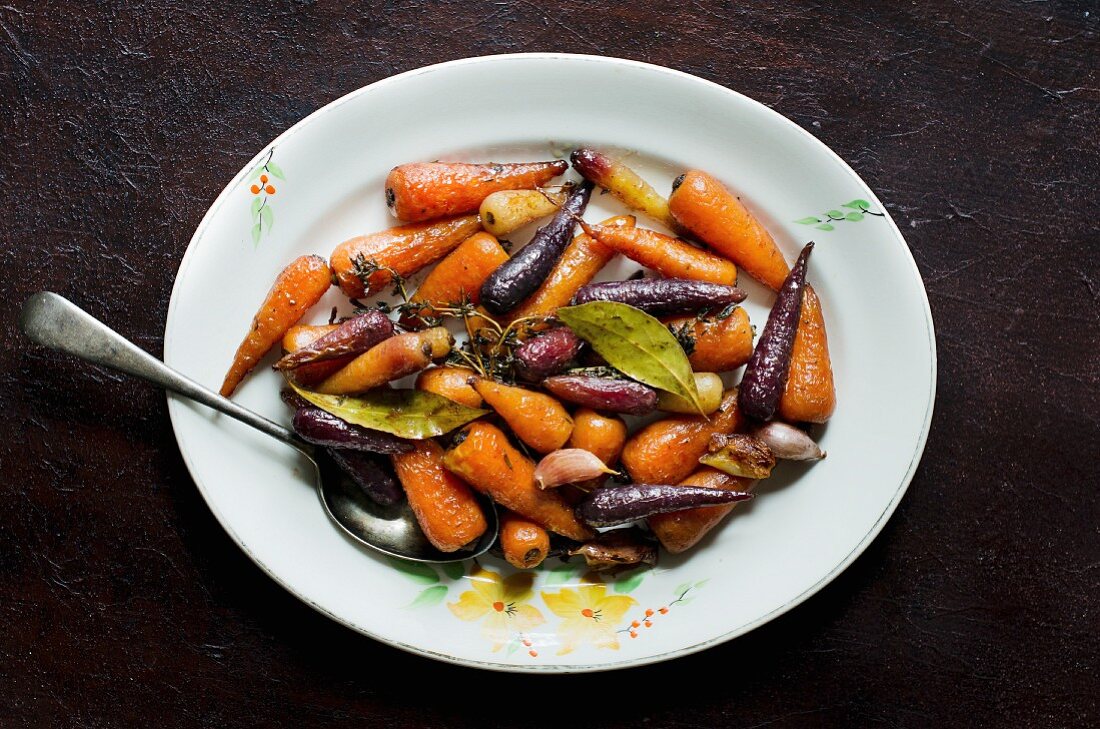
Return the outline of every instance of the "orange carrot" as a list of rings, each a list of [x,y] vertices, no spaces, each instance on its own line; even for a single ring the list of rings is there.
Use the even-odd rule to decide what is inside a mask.
[[[475,214],[438,221],[399,226],[375,233],[352,238],[341,243],[329,257],[338,283],[345,295],[356,298],[374,294],[392,282],[392,276],[386,270],[374,270],[375,265],[390,268],[401,276],[408,276],[440,259],[480,229],[480,222]]]
[[[291,262],[278,276],[252,321],[249,331],[237,350],[230,368],[225,377],[220,392],[224,396],[229,398],[243,379],[283,336],[325,293],[331,284],[331,273],[328,265],[321,256],[312,255],[300,257]]]
[[[433,360],[444,356],[450,352],[454,340],[445,327],[434,327],[422,331],[405,333],[389,338],[357,357],[343,368],[319,384],[315,391],[325,394],[358,394],[419,371],[429,366]]]
[[[578,541],[584,541],[593,537],[595,533],[576,519],[571,507],[555,491],[538,489],[534,478],[535,464],[514,447],[502,431],[489,423],[478,421],[468,426],[456,437],[454,446],[444,455],[443,465],[476,489],[491,496],[496,502],[554,532]]]
[[[719,409],[708,416],[693,415],[676,416],[653,422],[635,433],[626,443],[621,457],[623,464],[635,482],[652,484],[676,484],[698,468],[698,459],[706,452],[711,436],[717,433],[731,433],[739,427],[742,419],[737,406],[737,389],[732,389],[725,392]]]
[[[569,446],[586,450],[595,455],[609,467],[614,467],[623,449],[627,435],[627,427],[622,418],[614,415],[604,415],[587,408],[579,408],[574,415],[574,427],[569,439]]]
[[[477,211],[484,198],[493,192],[518,189],[530,189],[544,184],[567,169],[568,165],[564,160],[542,162],[499,164],[495,163],[477,164],[450,162],[411,163],[393,168],[386,179],[385,190],[387,204],[399,220],[413,222],[468,213]]]
[[[483,401],[481,396],[469,383],[470,378],[476,374],[469,368],[450,366],[441,366],[423,370],[417,378],[415,385],[415,389],[431,392],[471,408],[481,408]]]
[[[559,401],[547,394],[500,383],[487,379],[474,377],[471,384],[490,407],[500,415],[519,439],[540,453],[548,453],[562,447],[569,438],[573,428],[573,419]]]
[[[696,372],[728,372],[743,365],[750,359],[753,349],[753,333],[747,312],[739,306],[725,319],[709,319],[699,320],[693,317],[684,317],[665,320],[677,336],[692,341],[689,363]]]
[[[697,280],[730,285],[736,284],[737,270],[734,264],[722,257],[703,250],[677,238],[644,228],[627,228],[598,225],[586,226],[586,231],[598,241],[640,264],[656,271],[667,277]]]
[[[778,414],[784,420],[791,422],[809,422],[822,423],[830,418],[836,406],[836,397],[825,325],[819,300],[812,287],[807,286],[804,292],[799,324],[792,347],[791,362],[785,387],[778,406]]]
[[[444,552],[453,552],[477,540],[487,529],[486,518],[473,492],[465,483],[444,468],[442,464],[443,448],[433,440],[416,441],[412,451],[391,456],[398,477],[408,497],[409,504],[424,534],[435,547]]]
[[[502,510],[500,517],[500,544],[505,560],[518,569],[532,569],[544,561],[549,551],[550,546],[548,533],[543,527],[510,511]]]
[[[410,312],[402,316],[401,323],[407,327],[416,324],[419,317],[431,316],[433,307],[444,307],[468,301],[477,305],[480,300],[480,289],[485,279],[508,258],[508,254],[493,236],[485,232],[479,232],[468,238],[441,261],[427,276],[411,299],[410,303],[422,303],[427,305],[416,313]]]
[[[355,359],[356,355],[352,354],[346,356],[323,361],[311,362],[289,371],[285,371],[284,375],[290,378],[301,387],[309,388],[322,381]],[[291,327],[283,337],[282,346],[284,353],[292,353],[309,345],[322,336],[338,328],[337,324],[316,326],[310,325],[298,325]]]
[[[550,316],[560,307],[568,305],[573,296],[580,287],[590,282],[615,255],[614,250],[600,243],[586,233],[582,233],[574,238],[556,264],[547,278],[537,290],[508,315],[511,320],[536,316]],[[612,217],[600,224],[605,227],[616,226],[633,227],[637,221],[633,215]]]
[[[789,272],[789,267],[771,235],[732,193],[713,177],[699,170],[692,170],[678,179],[669,201],[671,214],[685,229],[719,253],[733,261],[752,276],[774,290],[778,290]]]
[[[685,551],[700,541],[706,534],[732,511],[736,503],[698,508],[651,516],[647,521],[652,530],[666,550],[674,554]],[[739,491],[751,491],[756,482],[750,479],[731,476],[720,471],[707,467],[702,467],[677,484],[684,486],[698,486]]]

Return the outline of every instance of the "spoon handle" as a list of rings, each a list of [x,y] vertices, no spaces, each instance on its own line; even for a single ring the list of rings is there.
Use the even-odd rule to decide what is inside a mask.
[[[41,345],[70,354],[90,362],[123,372],[202,404],[302,450],[304,445],[291,431],[245,408],[189,379],[126,339],[73,303],[56,293],[43,291],[33,294],[24,305],[20,319],[22,329],[30,339]]]

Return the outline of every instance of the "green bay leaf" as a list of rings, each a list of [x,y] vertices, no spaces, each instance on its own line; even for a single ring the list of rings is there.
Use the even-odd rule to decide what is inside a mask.
[[[485,414],[485,410],[470,408],[433,393],[417,390],[375,390],[356,397],[320,394],[304,390],[291,383],[294,390],[312,404],[352,424],[393,434],[400,437],[418,440],[443,435]]]
[[[624,303],[597,301],[558,309],[556,316],[585,341],[614,368],[631,378],[650,386],[679,396],[689,401],[701,413],[702,409],[690,363],[681,345],[665,325],[645,312]]]

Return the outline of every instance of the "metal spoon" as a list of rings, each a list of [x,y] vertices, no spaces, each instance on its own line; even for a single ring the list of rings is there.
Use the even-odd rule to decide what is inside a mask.
[[[209,390],[179,373],[132,343],[60,295],[50,292],[39,292],[31,296],[24,305],[20,320],[23,331],[34,342],[131,375],[223,413],[295,448],[309,461],[316,490],[329,517],[351,537],[366,546],[393,557],[420,562],[439,563],[462,561],[483,554],[495,541],[499,527],[495,509],[487,499],[482,500],[489,527],[472,549],[451,553],[442,552],[431,545],[421,531],[407,502],[387,507],[376,504],[337,469],[319,468],[317,450],[287,429]]]

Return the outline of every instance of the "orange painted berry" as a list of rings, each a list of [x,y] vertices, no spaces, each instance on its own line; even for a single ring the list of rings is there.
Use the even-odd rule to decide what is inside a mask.
[[[267,183],[269,178],[266,174],[261,174],[259,178],[261,184],[265,184]]]
[[[645,627],[648,628],[652,627],[652,622],[649,620],[645,620],[644,623]]]
[[[269,195],[273,195],[276,191],[276,190],[274,186],[269,184],[265,188],[265,192]]]
[[[662,614],[666,614],[670,611],[668,607],[661,607],[658,612]]]
[[[647,617],[651,617],[654,613],[655,612],[651,609],[646,609],[645,612],[645,616]]]
[[[250,190],[253,194],[257,194],[259,193],[261,189],[259,185],[252,185],[250,189]]]
[[[640,622],[636,620],[631,622],[631,627],[635,628],[640,627]]]
[[[636,638],[638,637],[638,633],[633,630],[629,631],[629,636],[632,638]]]
[[[532,644],[530,640],[524,639],[522,642],[524,646],[530,647]]]
[[[531,650],[530,649],[529,654],[531,657],[537,657],[538,655],[537,651],[533,650]]]

